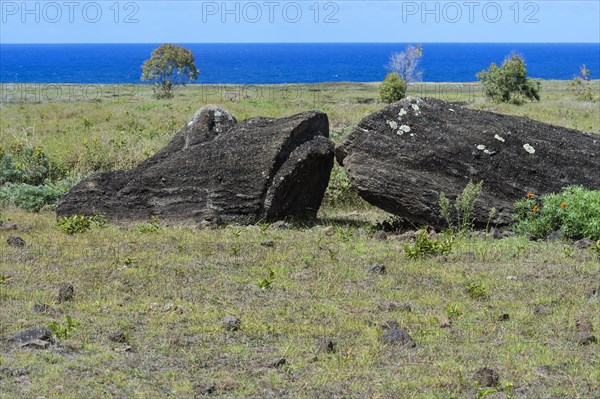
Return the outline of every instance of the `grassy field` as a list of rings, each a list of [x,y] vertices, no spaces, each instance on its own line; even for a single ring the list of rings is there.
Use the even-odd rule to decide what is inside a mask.
[[[129,168],[163,147],[178,130],[192,117],[194,112],[204,104],[213,103],[221,104],[240,120],[255,116],[281,117],[312,109],[322,110],[329,115],[332,137],[335,142],[345,135],[364,117],[384,106],[376,102],[378,83],[249,86],[211,86],[193,85],[182,88],[172,100],[153,100],[150,87],[138,85],[119,85],[60,86],[52,85],[2,86],[2,97],[0,143],[5,146],[13,142],[23,142],[42,147],[53,160],[68,170],[84,173],[101,169]],[[454,102],[465,102],[474,108],[525,116],[538,120],[590,132],[600,133],[600,120],[599,103],[578,101],[566,90],[566,81],[543,81],[542,101],[521,106],[485,102],[479,84],[455,83],[418,83],[409,88],[408,95],[431,96]],[[592,81],[596,97],[600,96],[600,81]]]
[[[567,243],[532,242],[521,236],[501,240],[459,237],[450,255],[412,260],[403,251],[408,242],[397,236],[378,239],[376,223],[390,216],[353,199],[350,206],[328,201],[314,223],[277,230],[266,225],[226,227],[210,230],[150,224],[108,225],[70,236],[59,230],[52,210],[33,213],[9,207],[1,210],[2,217],[18,224],[17,230],[0,230],[0,275],[11,277],[0,281],[0,338],[31,327],[46,327],[53,321],[65,328],[67,315],[78,324],[59,344],[46,349],[31,349],[0,341],[0,399],[157,398],[193,399],[210,390],[209,398],[600,398],[600,345],[580,345],[578,334],[600,330],[600,297],[592,291],[600,288],[600,256],[590,249],[580,250]],[[27,101],[15,103],[23,93],[17,87],[4,88],[1,115],[0,143],[25,142],[42,148],[64,171],[81,173],[132,166],[163,146],[203,103],[220,103],[239,119],[260,115],[277,117],[315,108],[329,113],[333,139],[338,142],[362,117],[384,106],[376,102],[377,84],[353,84],[252,87],[185,87],[170,101],[153,100],[148,86],[97,86],[93,100],[80,85],[64,90],[61,98],[35,97],[36,88],[29,88]],[[422,84],[408,94],[427,95],[468,103],[469,107],[519,115],[600,134],[600,103],[578,101],[565,91],[565,82],[543,82],[543,101],[517,106],[486,103],[476,85]],[[395,320],[413,336],[416,347],[389,346],[380,341],[382,322]],[[474,373],[485,366],[499,373],[498,392],[487,391],[474,380]],[[76,292],[72,301],[57,303],[60,286],[70,283]],[[239,331],[226,331],[221,321],[229,314],[240,318]],[[5,245],[9,235],[23,237],[27,245],[21,248]],[[386,266],[385,275],[368,272],[374,262]],[[35,304],[50,305],[48,312],[34,312]],[[122,343],[110,340],[113,333],[124,333]],[[334,343],[334,350],[323,350],[321,341]]]

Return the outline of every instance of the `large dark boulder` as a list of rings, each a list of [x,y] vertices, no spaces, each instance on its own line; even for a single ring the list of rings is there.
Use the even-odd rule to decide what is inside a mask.
[[[98,212],[113,220],[138,220],[156,216],[161,220],[178,223],[201,222],[205,219],[215,222],[254,223],[260,220],[274,220],[289,217],[314,216],[320,206],[334,161],[334,145],[328,138],[329,128],[327,115],[316,110],[281,119],[252,118],[239,123],[226,111],[215,106],[206,106],[199,110],[189,124],[178,133],[166,147],[131,170],[96,174],[78,184],[60,200],[56,211],[59,217],[77,214],[89,215]]]
[[[336,159],[344,166],[352,184],[363,198],[372,204],[415,224],[426,224],[434,226],[445,226],[439,215],[438,196],[443,191],[452,201],[471,180],[475,183],[483,180],[483,191],[474,211],[475,224],[481,226],[487,223],[489,209],[495,207],[499,213],[491,223],[506,224],[511,221],[514,201],[532,193],[539,195],[560,191],[564,186],[581,185],[594,189],[600,188],[600,136],[534,121],[524,118],[468,109],[439,100],[428,98],[407,98],[363,119],[344,142],[336,150]]]

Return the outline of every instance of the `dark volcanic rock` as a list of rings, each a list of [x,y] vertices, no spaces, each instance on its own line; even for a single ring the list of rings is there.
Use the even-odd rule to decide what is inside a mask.
[[[498,373],[494,370],[489,368],[480,368],[474,375],[474,380],[478,382],[482,387],[496,387],[499,382],[499,377]]]
[[[73,285],[69,284],[65,284],[59,289],[58,302],[59,304],[65,302],[73,300],[74,294],[74,289]]]
[[[416,347],[416,344],[410,335],[402,328],[399,325],[396,321],[386,321],[381,326],[382,330],[382,334],[380,337],[380,341],[388,345],[399,345],[407,347],[412,348]]]
[[[260,220],[279,220],[288,217],[301,217],[314,216],[320,206],[333,164],[334,146],[328,138],[329,128],[327,115],[318,111],[311,111],[281,119],[257,117],[238,123],[226,110],[213,106],[206,106],[197,112],[192,121],[178,133],[166,147],[131,170],[97,174],[79,183],[59,201],[57,212],[58,217],[80,214],[88,215],[99,212],[114,220],[140,220],[155,216],[171,222],[214,224],[231,222],[252,224]]]
[[[24,240],[20,237],[16,236],[9,236],[6,241],[9,246],[20,247],[24,247],[26,244]]]
[[[48,329],[44,328],[31,328],[20,332],[14,335],[9,341],[20,344],[22,346],[28,346],[29,343],[37,344],[38,343],[42,343],[53,344],[57,342],[54,336]],[[39,346],[38,344],[33,346]],[[47,345],[43,346],[47,348]]]
[[[209,395],[215,392],[216,388],[215,384],[211,382],[205,382],[198,384],[196,387],[196,391],[200,396],[204,396]]]
[[[109,334],[108,337],[109,340],[116,343],[127,343],[128,339],[127,340],[127,336],[124,332],[120,331],[116,331]]]
[[[369,268],[369,272],[375,274],[385,274],[386,272],[386,268],[384,265],[377,263],[373,263]]]
[[[336,159],[344,166],[353,186],[364,199],[374,205],[417,224],[444,226],[439,213],[438,196],[442,191],[453,201],[471,179],[475,183],[484,180],[482,194],[475,206],[475,225],[482,227],[487,224],[488,210],[494,206],[498,212],[491,225],[510,223],[514,201],[532,193],[540,195],[559,191],[565,186],[577,184],[593,189],[600,189],[600,136],[538,122],[525,118],[467,109],[431,98],[407,98],[364,118],[343,143],[336,148]]]
[[[587,238],[584,238],[577,241],[573,244],[574,246],[580,249],[585,249],[590,247],[595,244],[595,241],[592,240]]]
[[[597,342],[597,338],[593,335],[589,333],[583,332],[577,334],[575,339],[578,344],[583,346],[590,345]]]
[[[230,331],[236,331],[240,328],[241,321],[240,319],[232,315],[226,315],[222,321],[223,326],[225,330]]]

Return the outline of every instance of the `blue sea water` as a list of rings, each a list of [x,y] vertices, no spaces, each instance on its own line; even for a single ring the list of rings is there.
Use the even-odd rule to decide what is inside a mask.
[[[344,43],[308,44],[180,44],[194,51],[197,66],[201,71],[198,83],[258,84],[335,82],[345,81],[358,82],[381,81],[387,72],[385,68],[391,53],[401,51],[407,44],[373,43]],[[139,83],[141,72],[140,66],[158,44],[0,44],[0,83]],[[422,68],[424,72],[423,80],[431,82],[452,82],[475,81],[477,72],[488,67],[491,62],[499,63],[511,52],[515,51],[525,57],[530,77],[546,79],[571,79],[583,63],[591,70],[592,79],[600,79],[600,43],[590,44],[535,44],[425,43],[423,49]]]

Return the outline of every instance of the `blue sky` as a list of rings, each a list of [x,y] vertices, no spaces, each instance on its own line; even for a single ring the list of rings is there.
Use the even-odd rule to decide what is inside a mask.
[[[247,42],[595,42],[600,42],[600,0],[576,1],[545,0],[539,1],[419,1],[374,1],[364,0],[344,1],[288,0],[192,1],[82,1],[68,0],[46,1],[16,1],[0,0],[0,43],[161,43],[165,42],[188,43]]]

